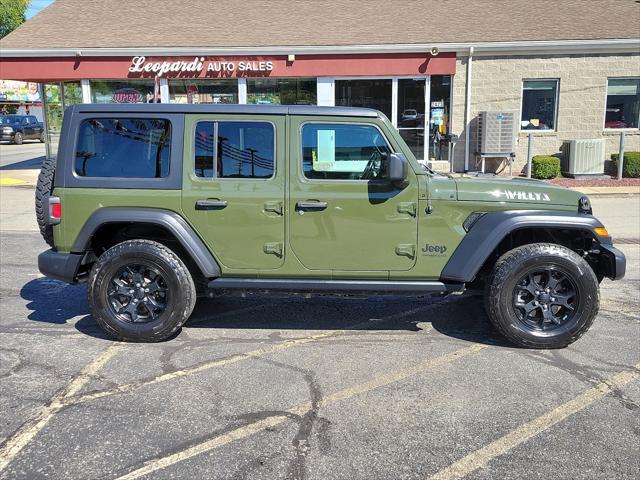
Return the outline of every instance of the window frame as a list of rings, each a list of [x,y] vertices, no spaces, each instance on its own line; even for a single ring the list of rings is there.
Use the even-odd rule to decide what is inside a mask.
[[[518,120],[518,131],[522,133],[533,133],[558,132],[559,112],[560,78],[523,78],[521,82],[520,108]],[[541,130],[533,129],[523,129],[521,124],[524,104],[524,91],[525,93],[524,84],[526,82],[534,82],[537,81],[556,81],[556,90],[554,100],[554,128],[552,129]]]
[[[273,121],[264,119],[252,119],[248,120],[232,119],[223,119],[197,118],[193,120],[193,125],[191,133],[191,137],[193,153],[191,161],[190,175],[191,181],[203,181],[207,182],[218,181],[260,181],[264,182],[273,180],[277,174],[277,129],[276,125]],[[195,151],[196,153],[195,137],[198,124],[202,122],[207,122],[214,123],[214,137],[217,137],[218,128],[217,124],[222,122],[237,123],[267,123],[271,125],[273,134],[273,171],[271,176],[267,178],[249,177],[217,177],[217,165],[215,165],[214,172],[216,176],[210,177],[200,177],[195,174]],[[216,157],[217,151],[217,142],[214,143],[214,158]]]
[[[398,151],[390,141],[388,137],[377,124],[368,122],[331,121],[331,122],[315,120],[309,121],[301,122],[298,131],[299,147],[298,151],[299,155],[298,166],[298,171],[299,179],[306,183],[328,182],[333,183],[356,183],[360,184],[373,182],[384,183],[388,181],[384,179],[312,179],[305,176],[304,169],[304,157],[303,130],[304,126],[311,124],[322,125],[353,125],[370,126],[375,128],[379,131],[386,143],[391,153],[394,153]]]
[[[636,80],[640,83],[640,76],[615,76],[611,77],[606,78],[604,99],[603,112],[602,128],[605,133],[619,132],[623,131],[628,132],[635,132],[640,130],[640,109],[639,107],[638,120],[638,127],[606,127],[606,113],[608,100],[609,82],[611,80]]]
[[[67,134],[60,141],[60,150],[58,156],[56,172],[63,172],[62,175],[56,175],[55,187],[119,189],[143,189],[180,190],[182,186],[182,169],[184,122],[184,115],[146,112],[138,113],[129,113],[123,110],[122,112],[86,112],[64,116],[62,132]],[[81,123],[86,120],[101,118],[107,119],[120,118],[160,119],[169,121],[171,128],[171,147],[169,151],[169,173],[166,177],[156,178],[112,177],[95,177],[79,176],[75,171],[75,161]],[[71,127],[67,128],[66,122],[72,122]]]

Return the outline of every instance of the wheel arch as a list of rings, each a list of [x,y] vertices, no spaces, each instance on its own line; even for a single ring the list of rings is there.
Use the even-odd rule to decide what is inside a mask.
[[[221,274],[220,266],[202,240],[184,218],[175,212],[163,209],[119,207],[105,207],[94,212],[85,223],[77,236],[71,249],[71,253],[83,253],[101,246],[109,247],[111,242],[119,235],[124,236],[123,240],[131,238],[144,238],[165,243],[175,242],[180,247],[177,253],[189,257],[182,260],[190,260],[199,270],[202,275],[207,278],[218,278]]]
[[[486,213],[474,224],[454,252],[441,273],[441,281],[472,282],[482,269],[492,264],[506,250],[529,243],[546,242],[557,243],[568,247],[575,251],[591,251],[600,246],[604,247],[602,252],[604,259],[597,255],[589,262],[596,273],[613,278],[619,278],[615,258],[609,258],[613,248],[611,238],[599,236],[594,232],[594,228],[603,228],[602,223],[593,216],[567,212],[531,211],[504,211]]]

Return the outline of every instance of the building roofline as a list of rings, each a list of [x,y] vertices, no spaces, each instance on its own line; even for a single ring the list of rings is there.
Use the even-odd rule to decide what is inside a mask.
[[[454,43],[408,44],[354,45],[296,46],[232,47],[170,47],[74,48],[20,49],[0,49],[0,58],[23,57],[87,57],[152,56],[192,56],[196,55],[215,56],[232,56],[287,55],[291,54],[306,55],[351,54],[391,54],[429,52],[435,47],[441,52],[451,52],[466,54],[473,47],[475,56],[552,54],[605,53],[640,53],[640,38],[627,39],[567,40]]]

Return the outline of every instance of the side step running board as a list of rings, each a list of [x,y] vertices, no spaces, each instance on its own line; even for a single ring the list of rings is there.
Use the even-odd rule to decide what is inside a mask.
[[[215,289],[277,290],[304,291],[330,291],[335,292],[358,291],[397,292],[414,293],[451,293],[464,291],[464,283],[445,283],[437,281],[371,281],[349,280],[320,280],[292,279],[258,279],[236,278],[218,278],[209,282],[208,288]]]

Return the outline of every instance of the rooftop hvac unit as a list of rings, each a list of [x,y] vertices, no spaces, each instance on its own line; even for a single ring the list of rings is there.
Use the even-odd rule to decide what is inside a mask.
[[[515,153],[516,121],[516,116],[514,112],[496,112],[484,111],[479,113],[477,127],[477,151],[480,156],[485,157],[508,157]]]
[[[565,140],[562,145],[561,150],[561,172],[565,175],[570,176],[593,175],[604,175],[605,148],[604,139],[580,139],[578,140]]]

